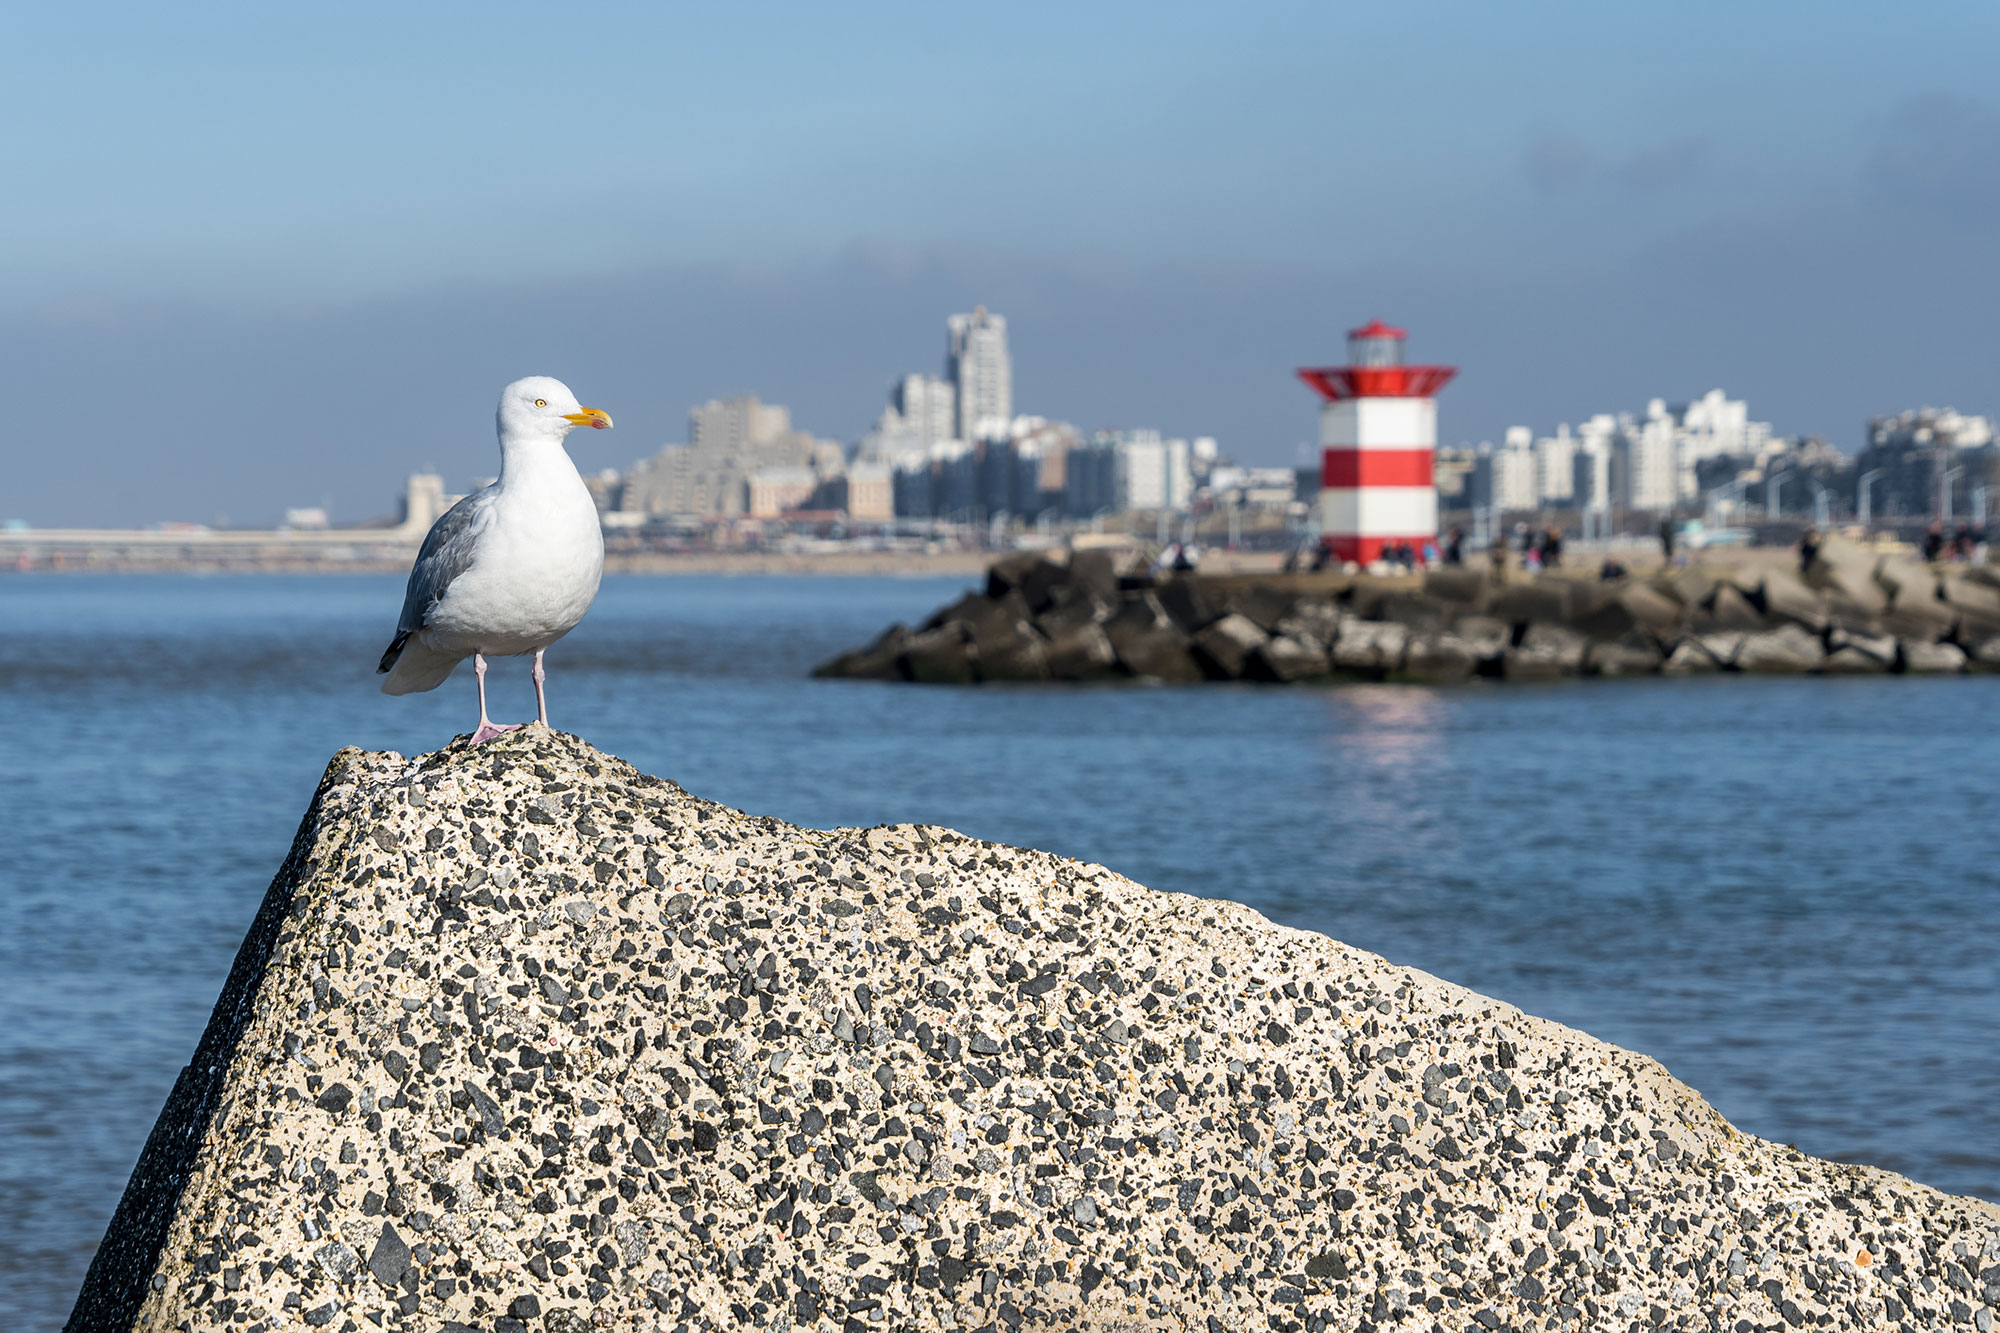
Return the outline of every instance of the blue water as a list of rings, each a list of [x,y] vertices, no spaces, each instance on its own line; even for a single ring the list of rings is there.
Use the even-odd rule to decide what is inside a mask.
[[[1951,1191],[2000,1198],[2000,871],[1994,853],[2000,679],[1658,680],[1548,686],[952,690],[807,680],[812,664],[957,595],[963,579],[611,579],[587,622],[549,655],[553,722],[699,794],[813,826],[921,820],[1102,862],[1153,886],[1233,898],[1656,1056],[1744,1129],[1830,1157],[1879,1163]],[[386,699],[371,674],[400,602],[400,579],[0,577],[0,1273],[0,1330],[58,1326],[158,1109],[199,1034],[238,944],[332,751],[348,744],[422,752],[471,727],[476,715],[469,671],[432,695]],[[489,678],[502,721],[533,715],[525,664],[503,661]]]

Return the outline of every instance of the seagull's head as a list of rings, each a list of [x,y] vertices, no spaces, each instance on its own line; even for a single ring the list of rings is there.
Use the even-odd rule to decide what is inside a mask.
[[[605,430],[613,425],[611,417],[600,409],[582,407],[570,389],[560,381],[547,376],[532,376],[512,382],[502,391],[497,414],[498,429],[503,440],[540,438],[558,442],[578,425]]]

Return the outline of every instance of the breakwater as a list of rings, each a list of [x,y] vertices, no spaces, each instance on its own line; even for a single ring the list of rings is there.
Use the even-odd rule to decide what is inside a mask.
[[[815,669],[819,676],[934,683],[1143,680],[1152,682],[1386,680],[1444,683],[1481,677],[1508,680],[1730,672],[1770,674],[1954,673],[2000,667],[2000,571],[1987,567],[1934,567],[1829,541],[1818,560],[1803,570],[1775,562],[1702,565],[1606,580],[1566,572],[1507,578],[1463,567],[1396,579],[1319,575],[1165,576],[1121,571],[1107,552],[1007,556],[990,566],[985,588],[944,607],[914,629],[900,625]]]
[[[1988,1326],[2000,1291],[2000,1210],[1863,1167],[1833,1165],[1740,1133],[1651,1060],[1233,904],[1148,890],[1100,867],[912,825],[816,832],[720,807],[541,727],[419,758],[346,750],[334,759],[128,1188],[72,1315],[73,1330],[192,1327],[583,1328],[1355,1328],[1411,1320],[1424,1327]]]

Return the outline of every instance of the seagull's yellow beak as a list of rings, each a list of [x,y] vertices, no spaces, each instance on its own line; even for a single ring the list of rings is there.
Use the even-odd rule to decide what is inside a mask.
[[[575,425],[588,426],[594,429],[607,429],[613,426],[612,418],[603,410],[592,408],[586,408],[576,413],[565,415],[564,419]]]

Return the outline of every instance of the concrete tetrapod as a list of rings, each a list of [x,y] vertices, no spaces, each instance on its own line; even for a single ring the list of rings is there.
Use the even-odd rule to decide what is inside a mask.
[[[162,1114],[80,1294],[70,1330],[288,1328],[582,1332],[586,1329],[1239,1329],[1482,1328],[1987,1327],[2000,1285],[2000,1209],[1865,1167],[1833,1165],[1740,1133],[1653,1061],[1231,903],[1151,891],[1100,867],[915,826],[813,831],[725,809],[540,726],[414,759],[347,749],[336,756],[246,939],[201,1043]]]

